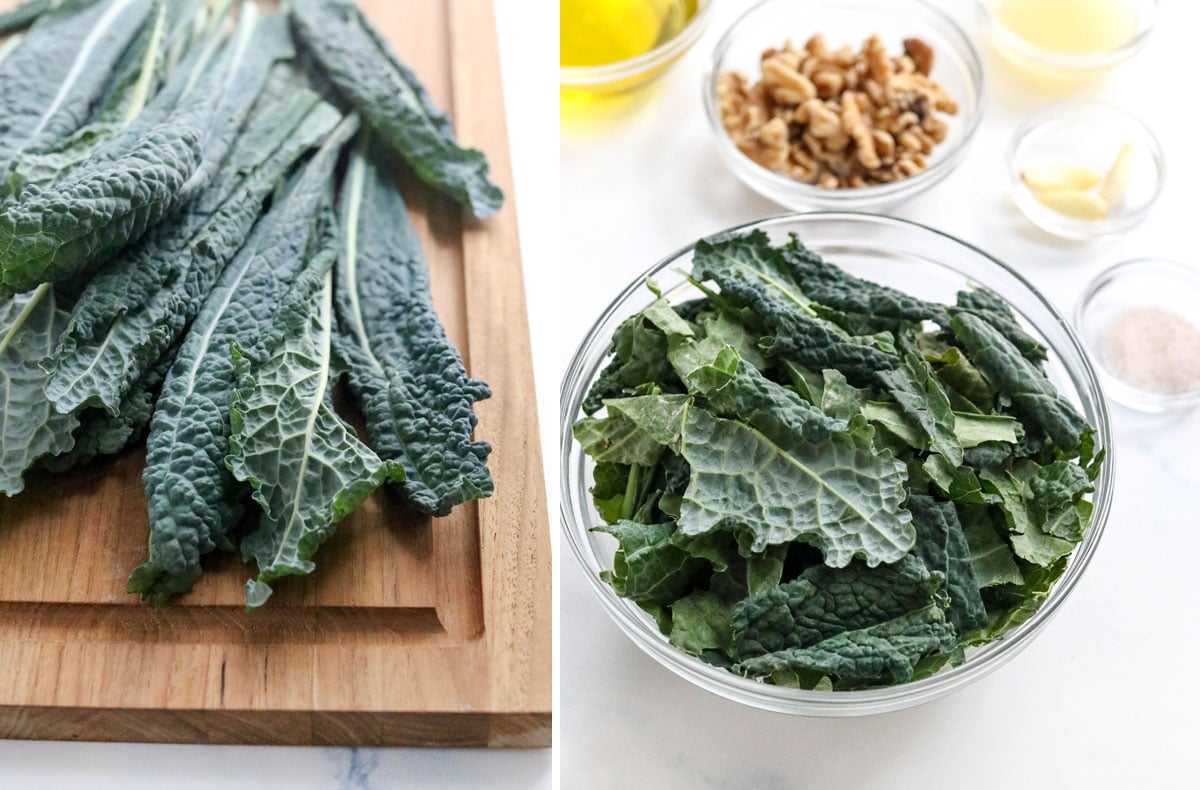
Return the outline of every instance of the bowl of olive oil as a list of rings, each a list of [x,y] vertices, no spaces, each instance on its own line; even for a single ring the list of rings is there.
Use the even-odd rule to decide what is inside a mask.
[[[589,95],[615,94],[641,86],[662,74],[694,44],[706,27],[713,0],[560,0],[560,88],[565,93]]]

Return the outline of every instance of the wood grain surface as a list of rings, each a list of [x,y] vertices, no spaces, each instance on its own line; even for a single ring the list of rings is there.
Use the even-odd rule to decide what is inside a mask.
[[[460,140],[485,152],[509,201],[496,216],[482,223],[465,219],[452,203],[405,183],[410,209],[429,258],[436,307],[473,375],[489,382],[495,395],[478,406],[478,436],[492,443],[496,496],[433,520],[408,513],[391,492],[380,492],[345,522],[320,553],[315,575],[282,581],[262,611],[245,612],[242,587],[252,570],[233,557],[216,557],[196,591],[157,611],[123,590],[128,573],[146,558],[147,513],[140,479],[145,453],[140,447],[65,476],[34,475],[25,493],[0,502],[0,738],[286,744],[549,746],[551,714],[551,578],[548,523],[493,10],[486,0],[358,0],[367,14],[453,117]]]

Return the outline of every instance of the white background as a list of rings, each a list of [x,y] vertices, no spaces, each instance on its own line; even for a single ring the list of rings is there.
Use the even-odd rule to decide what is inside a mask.
[[[561,735],[563,787],[748,788],[1196,787],[1200,725],[1196,569],[1200,540],[1196,502],[1200,492],[1200,419],[1196,415],[1151,419],[1114,407],[1117,493],[1106,535],[1074,594],[1035,643],[1004,668],[951,697],[901,713],[851,720],[804,719],[749,709],[694,688],[642,654],[606,617],[565,544],[561,562]],[[741,185],[719,160],[699,99],[702,66],[721,31],[744,3],[719,0],[711,30],[650,97],[617,120],[564,129],[562,147],[563,314],[559,366],[563,369],[592,322],[623,287],[657,260],[704,235],[780,211]],[[1197,131],[1191,60],[1200,23],[1200,3],[1165,0],[1149,49],[1085,95],[1108,98],[1145,118],[1162,139],[1168,160],[1168,186],[1150,221],[1117,240],[1083,245],[1056,241],[1027,224],[1010,200],[1003,153],[1019,120],[1054,97],[1027,88],[992,54],[966,0],[939,3],[963,23],[984,52],[992,92],[984,122],[965,163],[948,180],[893,213],[951,232],[1019,268],[1068,316],[1088,280],[1109,263],[1155,254],[1197,264]],[[802,40],[809,31],[779,31]]]
[[[551,750],[522,751],[247,747],[57,743],[0,740],[0,790],[46,788],[105,790],[224,788],[235,790],[255,788],[341,788],[367,790],[401,787],[424,788],[546,789],[552,785]],[[554,450],[558,374],[556,370],[557,222],[557,10],[552,0],[495,0],[522,247],[538,373],[537,387],[546,457]],[[532,8],[554,13],[531,15]]]

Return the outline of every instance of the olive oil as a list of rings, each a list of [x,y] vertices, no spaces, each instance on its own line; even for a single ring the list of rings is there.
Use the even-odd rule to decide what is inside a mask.
[[[697,11],[697,0],[560,0],[560,67],[593,67],[615,63],[642,55],[669,41],[682,31]]]

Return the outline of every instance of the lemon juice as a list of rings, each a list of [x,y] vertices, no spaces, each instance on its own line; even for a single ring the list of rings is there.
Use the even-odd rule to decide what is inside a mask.
[[[995,18],[1010,32],[1034,46],[1054,52],[1073,55],[1100,54],[1117,50],[1131,40],[1138,30],[1139,12],[1134,0],[995,0],[992,7]]]

